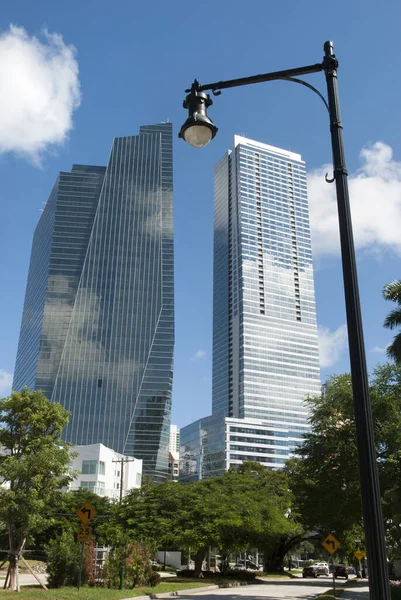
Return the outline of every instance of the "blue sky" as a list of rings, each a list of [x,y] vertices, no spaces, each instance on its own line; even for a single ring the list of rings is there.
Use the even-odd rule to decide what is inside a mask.
[[[91,0],[66,2],[15,0],[2,5],[0,28],[0,198],[2,210],[0,245],[0,393],[7,394],[15,360],[33,230],[59,171],[71,169],[72,163],[106,164],[113,137],[137,134],[140,125],[172,120],[177,135],[185,116],[182,106],[184,91],[196,76],[203,83],[320,62],[323,42],[332,38],[340,62],[339,81],[354,222],[367,356],[370,370],[386,356],[383,351],[393,336],[381,326],[389,305],[380,297],[383,284],[400,277],[401,238],[400,41],[401,4],[396,0],[378,1],[339,0],[335,3],[256,0],[218,0],[193,3],[181,0],[144,2]],[[322,378],[348,369],[342,278],[337,236],[333,187],[323,181],[331,155],[327,114],[319,99],[303,87],[280,81],[223,92],[209,112],[220,131],[206,150],[195,150],[176,138],[174,150],[176,302],[176,346],[172,420],[181,426],[211,411],[212,268],[213,222],[213,166],[231,144],[234,133],[301,153],[310,174],[310,194],[317,307],[322,344]],[[324,75],[311,75],[308,80],[324,92]]]

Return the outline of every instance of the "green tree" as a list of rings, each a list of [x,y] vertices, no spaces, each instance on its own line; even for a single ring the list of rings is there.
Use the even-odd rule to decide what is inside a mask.
[[[9,541],[9,566],[11,590],[19,591],[18,572],[18,560],[24,549],[28,535],[43,529],[46,524],[46,515],[58,489],[68,484],[71,479],[69,468],[70,458],[69,447],[61,441],[62,428],[68,423],[68,413],[61,405],[48,401],[41,391],[30,392],[27,387],[20,392],[13,392],[9,398],[0,399],[0,446],[2,450],[0,457],[0,477],[5,483],[0,489],[0,519],[7,524]]]
[[[308,530],[316,530],[324,535],[333,530],[341,541],[348,540],[345,544],[345,553],[351,553],[349,540],[358,537],[363,525],[361,503],[352,388],[350,375],[346,374],[333,378],[329,383],[325,396],[315,397],[308,400],[311,407],[311,432],[305,436],[305,442],[296,452],[298,457],[288,461],[286,469],[295,498],[295,509],[301,516]],[[370,386],[370,392],[384,515],[387,532],[387,542],[392,553],[396,552],[401,537],[398,532],[401,521],[401,452],[401,366],[393,363],[380,366],[374,371]]]
[[[96,509],[96,515],[91,524],[93,538],[101,545],[105,542],[99,533],[99,528],[103,523],[108,521],[112,514],[112,502],[106,497],[102,497],[85,488],[78,488],[80,489],[63,492],[59,491],[55,493],[52,502],[44,516],[46,517],[46,522],[43,528],[30,537],[29,543],[25,547],[35,550],[39,554],[49,544],[50,540],[60,537],[63,532],[69,532],[72,536],[76,536],[78,528],[82,523],[75,512],[86,502],[90,504]]]
[[[393,309],[387,316],[384,322],[384,327],[392,330],[396,328],[401,328],[401,280],[396,280],[384,286],[383,291],[383,295],[385,299],[397,303],[397,308]],[[401,364],[401,332],[395,336],[392,344],[387,349],[387,355],[392,358],[397,362]]]
[[[264,548],[266,561],[270,568],[279,569],[287,550],[300,542],[303,528],[296,520],[291,509],[292,498],[285,473],[268,471],[257,463],[245,463],[237,469],[233,469],[221,476],[184,484],[173,482],[157,483],[145,482],[142,489],[132,491],[124,500],[122,505],[113,508],[115,517],[100,527],[100,535],[116,546],[133,539],[153,543],[155,549],[190,549],[195,559],[195,573],[200,574],[203,561],[209,546],[220,548],[221,555],[251,548]]]

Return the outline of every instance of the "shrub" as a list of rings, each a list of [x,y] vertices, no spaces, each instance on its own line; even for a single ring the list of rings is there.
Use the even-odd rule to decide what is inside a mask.
[[[126,588],[132,588],[138,585],[146,585],[152,576],[158,574],[152,570],[147,550],[137,542],[132,542],[121,548],[114,548],[110,551],[105,563],[104,570],[104,578],[106,585],[110,588],[118,588],[120,584],[121,572],[122,567],[124,567],[124,583]]]
[[[242,581],[250,581],[255,580],[257,575],[261,573],[257,571],[238,570],[234,569],[233,570],[227,571],[224,575],[225,577],[230,578],[236,579]]]
[[[182,578],[195,578],[195,572],[192,568],[192,570],[183,570],[177,571],[177,577]]]
[[[65,531],[58,537],[51,540],[47,546],[48,560],[47,566],[48,580],[49,587],[57,588],[63,586],[73,586],[77,585],[80,566],[81,544],[75,541],[72,533]],[[88,582],[91,573],[90,548],[85,544],[84,566],[82,574],[82,583]],[[88,545],[93,545],[93,542]]]
[[[161,578],[159,573],[156,571],[152,571],[151,570],[147,576],[146,586],[147,585],[151,586],[149,587],[154,587],[159,583]]]

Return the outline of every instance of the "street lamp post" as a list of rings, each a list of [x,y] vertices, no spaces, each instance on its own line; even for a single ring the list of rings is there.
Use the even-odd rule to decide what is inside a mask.
[[[348,188],[337,79],[338,62],[334,54],[332,41],[324,44],[324,57],[323,62],[303,67],[203,85],[195,80],[184,102],[184,108],[188,108],[188,118],[182,127],[179,136],[194,147],[203,147],[213,139],[217,132],[217,128],[207,115],[207,108],[213,103],[206,91],[210,90],[216,95],[220,94],[222,89],[275,80],[289,80],[304,85],[320,96],[329,112],[333,162],[333,179],[327,181],[336,185],[343,274],[354,406],[359,464],[362,503],[367,554],[369,562],[369,584],[371,600],[390,600],[390,594],[384,531],[373,424],[370,400],[358,285]],[[308,83],[297,78],[300,76],[321,71],[325,73],[327,85],[327,102],[318,90]]]

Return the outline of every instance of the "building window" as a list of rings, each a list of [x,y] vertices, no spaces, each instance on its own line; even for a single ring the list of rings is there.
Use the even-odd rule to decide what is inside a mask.
[[[83,460],[82,463],[82,474],[96,474],[105,475],[105,462],[101,461],[91,460]]]
[[[83,488],[91,490],[93,493],[96,483],[95,481],[81,481],[80,483],[80,487]]]
[[[104,495],[105,486],[105,482],[87,481],[81,481],[80,484],[80,488],[88,489],[94,493],[101,495]]]

